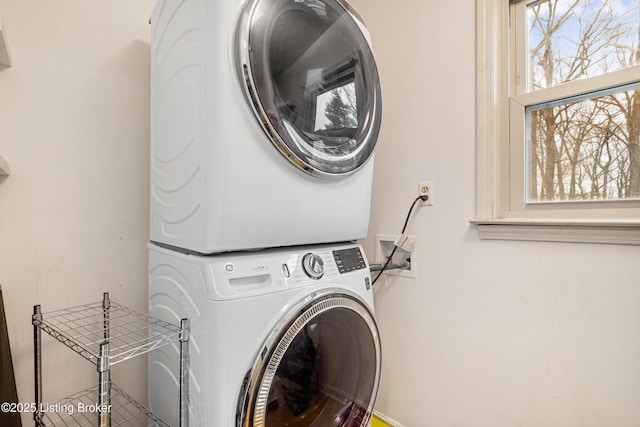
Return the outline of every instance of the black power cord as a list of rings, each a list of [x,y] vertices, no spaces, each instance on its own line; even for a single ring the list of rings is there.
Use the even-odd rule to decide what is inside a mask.
[[[417,202],[420,200],[426,201],[428,198],[428,196],[424,195],[422,196],[418,196],[412,203],[406,217],[401,233],[402,236],[405,233],[411,214]],[[372,287],[383,273],[390,263],[398,247],[399,246],[395,245],[391,253],[387,258],[381,269],[375,278],[372,282]]]

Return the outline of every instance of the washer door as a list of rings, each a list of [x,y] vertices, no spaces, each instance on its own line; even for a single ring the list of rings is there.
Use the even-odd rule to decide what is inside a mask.
[[[380,343],[377,328],[370,312],[357,298],[335,290],[312,296],[283,323],[281,328],[275,331],[265,344],[253,368],[246,376],[239,402],[237,426],[242,427],[364,427],[369,422],[378,388],[380,368]]]
[[[253,109],[265,132],[277,148],[296,166],[313,175],[328,177],[350,175],[364,165],[371,156],[378,136],[381,118],[381,92],[378,73],[368,41],[354,15],[344,8],[349,6],[341,0],[248,0],[240,22],[237,37],[240,74]]]

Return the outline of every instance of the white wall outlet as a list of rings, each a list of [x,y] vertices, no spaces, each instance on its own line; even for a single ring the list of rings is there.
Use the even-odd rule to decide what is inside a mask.
[[[422,201],[422,204],[426,206],[434,206],[434,186],[433,181],[419,181],[418,184],[418,196],[423,197],[427,197],[427,199]]]
[[[410,269],[402,269],[386,270],[384,274],[394,275],[413,278],[417,278],[417,248],[415,236],[404,236],[403,241],[403,246],[398,248],[394,254],[392,262],[398,264],[410,263]],[[380,235],[375,235],[374,263],[380,264],[384,264],[387,258],[391,253],[400,236],[396,235]],[[375,276],[377,272],[372,273]]]

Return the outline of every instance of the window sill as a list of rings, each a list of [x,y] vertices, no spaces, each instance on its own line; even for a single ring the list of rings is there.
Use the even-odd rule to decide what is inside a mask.
[[[471,223],[476,225],[481,239],[500,240],[539,241],[585,243],[622,244],[627,245],[640,245],[640,220],[551,220],[529,219],[471,219]]]

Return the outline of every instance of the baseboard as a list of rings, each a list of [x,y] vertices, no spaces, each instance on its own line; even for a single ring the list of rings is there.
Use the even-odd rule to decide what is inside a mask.
[[[372,427],[404,427],[403,425],[396,421],[379,412],[374,409]]]

